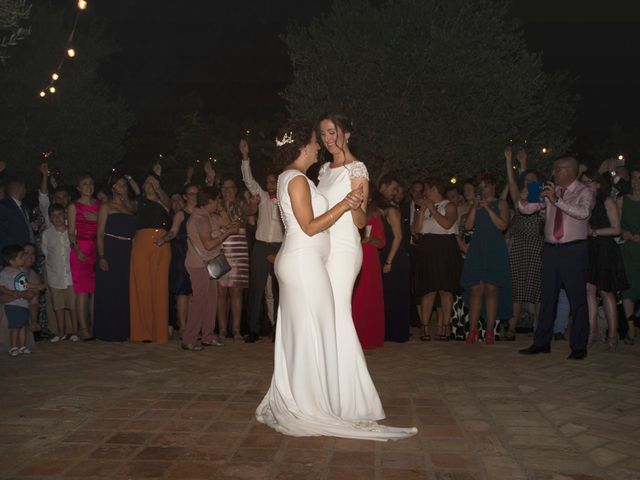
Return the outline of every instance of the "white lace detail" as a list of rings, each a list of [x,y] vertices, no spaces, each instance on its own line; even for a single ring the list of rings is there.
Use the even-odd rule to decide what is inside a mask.
[[[369,177],[368,171],[364,163],[360,161],[355,161],[350,164],[344,165],[349,171],[349,175],[351,179],[356,178],[365,178],[368,182]]]

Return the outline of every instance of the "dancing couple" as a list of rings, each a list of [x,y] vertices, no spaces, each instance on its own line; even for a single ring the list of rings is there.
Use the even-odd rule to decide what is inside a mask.
[[[377,421],[385,417],[379,397],[368,371],[363,353],[351,318],[351,300],[354,283],[361,267],[362,257],[359,229],[366,225],[366,201],[368,194],[368,174],[365,165],[354,157],[347,146],[352,130],[350,122],[343,115],[324,115],[319,126],[323,144],[333,157],[333,162],[321,166],[318,188],[306,175],[307,169],[316,163],[319,149],[315,128],[310,124],[297,122],[284,129],[276,139],[276,164],[283,171],[278,179],[277,191],[282,219],[285,227],[285,239],[275,261],[275,271],[280,287],[280,302],[276,329],[273,376],[270,388],[256,412],[256,419],[284,434],[295,436],[316,436],[321,435],[382,441],[406,438],[418,433],[416,428],[398,428],[379,425]]]

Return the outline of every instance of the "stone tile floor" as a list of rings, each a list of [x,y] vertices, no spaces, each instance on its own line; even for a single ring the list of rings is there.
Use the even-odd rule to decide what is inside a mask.
[[[621,346],[616,354],[594,350],[585,361],[567,361],[568,343],[555,343],[551,354],[525,358],[516,352],[530,341],[522,334],[517,342],[470,346],[458,342],[387,344],[382,350],[366,353],[369,366],[384,403],[390,425],[417,425],[420,434],[409,440],[385,443],[326,438],[295,438],[283,436],[257,423],[252,413],[269,385],[272,366],[272,343],[233,343],[200,352],[184,352],[175,341],[167,345],[88,343],[38,344],[38,350],[29,357],[0,357],[0,479],[125,479],[144,478],[181,479],[338,479],[522,480],[623,480],[640,479],[640,347]]]

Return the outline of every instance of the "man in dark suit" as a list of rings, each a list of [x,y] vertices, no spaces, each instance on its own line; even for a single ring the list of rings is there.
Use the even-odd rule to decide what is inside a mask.
[[[424,183],[418,180],[412,182],[409,191],[409,195],[400,206],[401,220],[404,245],[409,254],[411,265],[411,285],[412,301],[415,301],[413,289],[413,280],[415,272],[416,248],[412,228],[415,218],[415,214],[419,207],[416,202],[422,199],[424,194]],[[417,308],[411,308],[411,324],[415,326],[420,325],[420,321]]]
[[[7,245],[12,244],[23,245],[28,242],[35,242],[34,233],[30,222],[28,209],[23,202],[26,192],[25,182],[19,178],[15,177],[8,180],[6,190],[6,196],[0,202],[0,249]]]

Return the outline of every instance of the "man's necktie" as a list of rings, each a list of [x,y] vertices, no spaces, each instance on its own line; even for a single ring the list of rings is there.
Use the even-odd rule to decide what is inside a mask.
[[[561,209],[556,205],[556,210],[555,214],[553,231],[553,235],[556,240],[560,240],[564,236],[563,221],[563,213]],[[559,191],[559,198],[563,198],[565,192],[565,188],[561,187]]]

